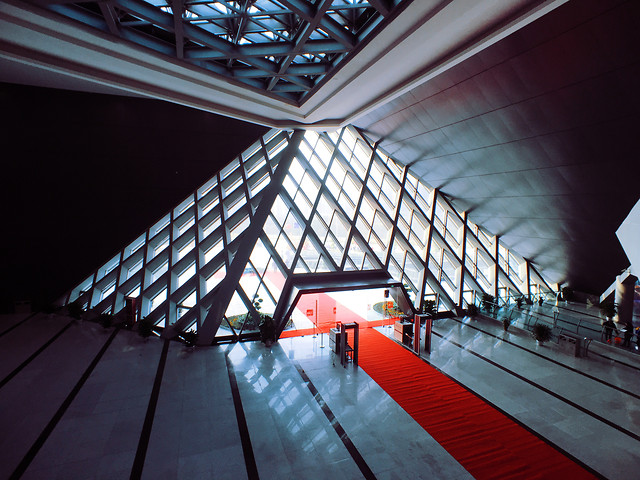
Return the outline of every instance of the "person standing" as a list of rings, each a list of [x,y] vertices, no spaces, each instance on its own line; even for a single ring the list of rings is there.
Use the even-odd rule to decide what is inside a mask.
[[[614,323],[611,318],[609,318],[603,323],[604,331],[605,341],[609,343],[611,342],[612,334],[613,330],[615,330],[618,335],[618,331]]]

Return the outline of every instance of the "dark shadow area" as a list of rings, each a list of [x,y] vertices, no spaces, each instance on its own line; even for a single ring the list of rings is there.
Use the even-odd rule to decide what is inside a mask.
[[[267,131],[264,127],[156,100],[65,91],[0,83],[0,103],[3,109],[0,127],[3,134],[2,212],[3,232],[0,248],[2,279],[0,286],[0,312],[10,312],[16,300],[30,300],[36,309],[55,300],[142,232]]]

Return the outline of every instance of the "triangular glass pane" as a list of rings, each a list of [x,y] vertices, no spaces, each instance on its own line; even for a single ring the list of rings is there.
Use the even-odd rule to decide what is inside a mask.
[[[362,268],[364,270],[374,270],[378,268],[379,267],[376,267],[374,263],[370,257],[369,254],[366,254],[364,260]]]
[[[354,237],[351,242],[348,255],[353,262],[357,269],[361,269],[364,259],[364,253],[363,248],[359,245],[359,240]]]
[[[260,283],[260,279],[255,271],[249,262],[245,267],[244,272],[240,280],[240,284],[242,288],[249,298],[253,298],[256,293]]]
[[[227,317],[234,328],[241,326],[244,320],[243,318],[239,318],[244,316],[248,310],[237,291],[235,291],[225,313],[225,317]]]
[[[261,239],[258,239],[251,254],[250,259],[253,266],[257,273],[261,276],[263,275],[270,257],[270,255],[268,251],[264,245]]]
[[[350,271],[359,270],[359,269],[352,260],[348,257],[347,257],[344,268],[345,271]]]
[[[279,298],[282,290],[286,281],[286,277],[279,267],[277,263],[274,259],[271,259],[268,264],[264,275],[263,280],[268,289],[271,293],[274,298]]]
[[[331,256],[336,264],[340,264],[342,259],[343,251],[343,247],[340,245],[331,232],[329,232],[326,240],[324,246],[327,251]]]
[[[301,258],[312,268],[316,265],[320,255],[314,244],[308,235],[305,239],[301,252]]]
[[[317,273],[324,272],[329,272],[334,270],[331,267],[329,262],[322,256],[319,260],[316,270]]]

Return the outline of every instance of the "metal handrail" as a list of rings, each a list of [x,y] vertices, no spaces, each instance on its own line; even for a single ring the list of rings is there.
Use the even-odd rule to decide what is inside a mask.
[[[573,329],[577,335],[581,329],[588,331],[592,335],[601,335],[601,328],[597,329],[591,328],[592,322],[584,322],[583,318],[576,322],[571,319],[563,318],[559,315],[553,316],[540,312],[535,312],[530,309],[522,308],[520,311],[523,317],[523,323],[526,328],[530,329],[537,323],[544,323],[548,324],[553,328],[564,330]],[[501,308],[498,303],[492,302],[480,302],[479,310],[494,317],[499,321],[501,318],[500,312]],[[511,319],[517,307],[514,305],[506,309],[506,312],[502,317]],[[482,308],[483,305],[491,305],[491,309]],[[567,327],[559,324],[569,325],[572,327]]]

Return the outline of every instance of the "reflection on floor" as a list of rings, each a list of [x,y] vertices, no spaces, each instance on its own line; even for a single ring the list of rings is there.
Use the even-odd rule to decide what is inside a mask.
[[[373,381],[362,368],[340,367],[329,351],[327,335],[282,339],[270,349],[256,342],[190,349],[172,341],[164,352],[164,342],[157,338],[144,341],[132,332],[108,330],[89,322],[73,322],[61,317],[38,315],[26,319],[6,317],[0,320],[0,476],[30,478],[127,478],[137,464],[143,478],[439,478],[446,479],[473,478],[464,468]],[[640,366],[636,357],[612,357],[620,352],[591,351],[589,358],[575,358],[551,343],[539,348],[526,333],[515,329],[505,334],[500,324],[488,320],[450,319],[436,321],[430,363],[556,446],[608,479],[636,479],[640,461]],[[378,329],[391,336],[390,327]],[[247,466],[254,462],[255,474]]]

